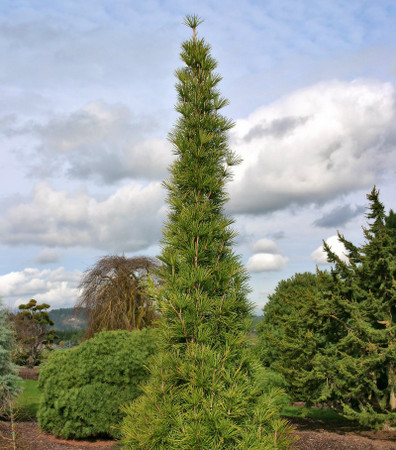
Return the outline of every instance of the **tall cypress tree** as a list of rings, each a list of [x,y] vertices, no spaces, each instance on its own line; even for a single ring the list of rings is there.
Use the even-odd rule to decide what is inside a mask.
[[[227,133],[234,124],[218,112],[229,102],[220,95],[217,86],[222,78],[214,72],[217,64],[210,54],[210,47],[204,40],[197,37],[197,27],[202,21],[195,15],[186,17],[185,24],[192,29],[192,38],[182,43],[181,58],[185,66],[176,71],[178,100],[176,106],[179,117],[169,137],[177,158],[170,168],[170,177],[164,184],[168,192],[169,215],[163,231],[160,275],[164,285],[156,299],[161,309],[161,349],[151,365],[151,380],[144,388],[144,394],[125,410],[127,415],[121,427],[124,445],[129,448],[155,449],[268,448],[286,448],[290,439],[283,423],[277,417],[276,392],[263,391],[255,377],[258,366],[252,354],[247,337],[251,307],[246,297],[248,292],[247,275],[232,247],[236,235],[231,227],[233,220],[223,210],[228,197],[224,185],[230,177],[230,168],[239,161],[229,147]]]

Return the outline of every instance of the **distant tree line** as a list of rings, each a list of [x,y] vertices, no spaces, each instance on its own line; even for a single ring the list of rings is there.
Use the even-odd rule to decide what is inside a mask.
[[[58,331],[69,330],[73,329],[77,330],[86,329],[88,320],[87,322],[86,313],[83,307],[79,310],[77,312],[73,306],[68,308],[51,309],[49,312],[50,319],[54,322],[54,328]]]

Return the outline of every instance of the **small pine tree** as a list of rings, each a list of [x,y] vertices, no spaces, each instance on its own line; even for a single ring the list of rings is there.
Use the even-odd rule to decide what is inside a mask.
[[[31,299],[28,303],[19,305],[20,312],[10,317],[14,323],[14,327],[16,332],[17,350],[14,356],[14,361],[22,365],[26,364],[29,367],[33,367],[39,363],[44,350],[51,350],[50,345],[56,337],[54,330],[48,329],[55,324],[50,318],[48,310],[51,306],[48,304],[38,304],[35,299]]]
[[[210,46],[202,39],[198,39],[196,30],[201,21],[197,16],[187,16],[185,22],[192,30],[193,36],[182,44],[181,58],[186,66],[176,71],[178,101],[176,109],[180,116],[170,137],[177,159],[170,168],[171,176],[165,184],[168,191],[169,216],[163,231],[162,265],[160,274],[163,284],[157,300],[162,312],[160,350],[151,367],[151,380],[144,388],[144,394],[126,409],[127,416],[121,427],[124,446],[135,449],[223,449],[286,448],[290,440],[283,421],[277,418],[279,407],[274,399],[277,393],[261,388],[255,376],[259,366],[251,353],[248,337],[251,307],[247,300],[247,274],[232,249],[235,233],[230,226],[234,221],[223,212],[227,197],[224,184],[230,177],[229,168],[239,162],[228,146],[227,132],[234,124],[218,112],[229,102],[220,96],[217,86],[222,78],[214,72],[217,63],[210,54]]]
[[[6,311],[0,306],[0,408],[7,406],[8,402],[20,392],[20,380],[17,374],[16,368],[11,361],[11,351],[15,345],[15,340],[13,331],[11,330]]]

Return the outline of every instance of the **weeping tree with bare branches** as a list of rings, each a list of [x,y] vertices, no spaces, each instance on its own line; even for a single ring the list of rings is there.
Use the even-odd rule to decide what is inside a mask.
[[[79,286],[80,292],[80,297],[75,309],[84,308],[89,320],[85,335],[86,338],[90,338],[100,331],[105,330],[117,330],[122,329],[130,331],[150,326],[155,318],[155,314],[153,302],[144,292],[144,287],[147,276],[158,268],[158,262],[154,259],[142,256],[129,258],[124,256],[108,255],[99,259],[94,266],[85,271]]]

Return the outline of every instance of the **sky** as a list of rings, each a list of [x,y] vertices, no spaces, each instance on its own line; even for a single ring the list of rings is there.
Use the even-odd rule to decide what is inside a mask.
[[[234,217],[238,236],[235,248],[250,274],[251,300],[258,314],[279,281],[300,272],[328,268],[321,246],[324,239],[342,256],[342,249],[336,237],[337,230],[355,244],[363,243],[362,228],[365,224],[366,195],[376,185],[386,209],[396,209],[396,104],[396,2],[384,0],[330,0],[326,1],[300,0],[148,1],[127,0],[2,0],[0,4],[0,169],[0,296],[10,309],[33,298],[54,308],[73,306],[79,296],[77,288],[83,272],[104,255],[115,254],[156,256],[160,251],[161,228],[167,213],[162,183],[173,156],[167,137],[177,117],[174,70],[181,66],[179,55],[181,42],[190,37],[190,30],[183,25],[184,15],[195,13],[205,19],[197,32],[209,42],[223,79],[219,90],[231,101],[223,113],[236,122],[230,133],[230,146],[243,159],[228,186],[230,198],[226,211]]]

